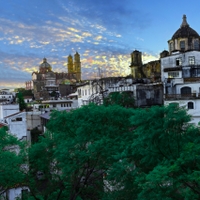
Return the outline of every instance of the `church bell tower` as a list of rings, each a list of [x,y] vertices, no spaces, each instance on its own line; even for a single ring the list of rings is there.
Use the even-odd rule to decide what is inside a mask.
[[[74,73],[73,64],[73,59],[71,55],[69,55],[68,58],[68,73]]]
[[[76,74],[77,80],[80,81],[81,79],[81,67],[80,56],[77,51],[76,54],[74,56],[74,70]]]
[[[141,78],[140,69],[140,68],[142,65],[142,53],[136,50],[132,52],[131,55],[131,64],[130,66],[131,70],[131,74],[133,78]]]

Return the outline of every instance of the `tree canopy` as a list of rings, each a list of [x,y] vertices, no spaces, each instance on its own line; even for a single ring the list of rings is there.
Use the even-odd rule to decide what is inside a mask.
[[[114,180],[117,182],[121,189],[110,193],[110,199],[121,199],[125,196],[129,199],[194,199],[200,199],[200,181],[199,177],[200,165],[200,150],[199,146],[200,142],[200,132],[198,128],[188,123],[190,121],[190,117],[185,109],[179,108],[176,104],[165,107],[153,107],[146,109],[135,109],[133,115],[130,120],[133,126],[133,138],[125,152],[124,157],[113,169],[110,173],[110,180]]]
[[[105,106],[114,105],[118,105],[128,108],[134,108],[135,103],[133,95],[133,92],[129,91],[125,91],[123,92],[114,92],[110,93],[106,98],[105,96],[103,103]]]
[[[143,109],[139,108],[135,109],[123,107],[118,105],[100,106],[91,104],[69,112],[63,111],[54,111],[47,126],[47,130],[45,134],[40,136],[39,141],[33,144],[29,149],[28,153],[29,171],[26,175],[27,184],[30,190],[30,199],[45,199],[52,200],[56,199],[85,200],[94,200],[98,199],[105,200],[113,200],[136,199],[140,200],[155,199],[174,200],[200,199],[200,180],[199,176],[200,170],[200,129],[190,123],[191,118],[185,109],[180,107],[176,104],[172,104],[168,106],[157,106]],[[8,146],[8,142],[4,146]]]
[[[16,88],[13,90],[17,93],[21,93],[23,97],[26,96],[32,96],[33,98],[33,94],[32,90],[27,90],[24,88]]]
[[[24,98],[21,92],[20,92],[18,93],[17,94],[17,103],[19,103],[19,107],[20,111],[24,111],[22,110],[26,109],[27,106],[24,100]]]
[[[20,148],[22,144],[13,136],[7,133],[5,128],[0,128],[0,161],[1,159],[0,166],[0,197],[1,199],[2,195],[10,189],[19,186],[23,186],[21,185],[26,184],[25,181],[25,176],[24,171],[22,165],[24,164],[23,159],[23,158],[20,154]]]
[[[104,106],[89,105],[70,112],[63,111],[63,112],[56,111],[52,113],[51,119],[47,127],[48,131],[39,143],[33,145],[30,151],[29,157],[32,167],[31,168],[35,175],[39,171],[43,172],[44,183],[49,186],[45,192],[34,186],[39,183],[36,181],[31,188],[32,190],[36,189],[39,194],[50,198],[54,198],[59,196],[65,199],[75,199],[79,198],[86,199],[101,199],[102,197],[105,185],[103,179],[103,178],[114,162],[118,162],[120,153],[122,153],[131,137],[130,124],[129,119],[133,111],[119,106],[106,107]]]

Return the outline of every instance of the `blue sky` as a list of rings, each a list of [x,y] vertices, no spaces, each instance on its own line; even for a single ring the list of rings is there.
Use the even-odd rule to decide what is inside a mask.
[[[183,14],[186,14],[189,25],[200,34],[199,11],[199,2],[196,0],[191,1],[171,0],[125,0],[121,1],[117,0],[5,0],[0,0],[0,88],[6,88],[25,87],[24,81],[31,80],[31,73],[38,70],[38,67],[45,56],[55,72],[67,72],[67,56],[78,51],[81,57],[82,67],[82,75],[83,79],[94,78],[98,73],[98,68],[101,68],[104,76],[110,76],[127,75],[131,72],[129,68],[130,62],[130,53],[136,49],[143,53],[143,62],[159,59],[159,53],[168,48],[167,42],[181,25]]]

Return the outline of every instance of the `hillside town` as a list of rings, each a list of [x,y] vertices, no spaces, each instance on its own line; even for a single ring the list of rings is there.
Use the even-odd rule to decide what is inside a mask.
[[[130,72],[127,76],[111,76],[104,77],[100,69],[97,77],[94,79],[82,80],[82,70],[81,55],[77,52],[73,55],[69,55],[67,59],[67,72],[55,72],[52,66],[48,61],[48,57],[44,57],[39,66],[37,71],[33,71],[29,81],[25,82],[24,88],[17,88],[12,92],[8,89],[0,89],[0,128],[5,127],[8,133],[17,137],[18,140],[26,142],[30,145],[37,143],[39,137],[44,136],[48,129],[54,131],[53,122],[49,129],[47,125],[51,118],[56,120],[55,111],[70,113],[71,111],[76,112],[76,110],[92,105],[101,107],[108,98],[115,94],[126,94],[132,99],[132,103],[130,107],[145,110],[149,109],[154,106],[163,107],[161,106],[176,105],[180,108],[184,108],[191,117],[189,124],[197,126],[200,120],[200,36],[195,30],[191,28],[187,21],[186,15],[183,15],[182,22],[180,26],[169,39],[168,41],[163,41],[163,43],[167,42],[169,49],[161,52],[159,59],[144,64],[142,57],[142,52],[136,49],[129,53],[131,62],[129,66],[126,66]],[[29,191],[29,187],[25,184],[24,186],[16,185],[0,195],[11,200],[22,196],[22,193]],[[86,197],[82,199],[102,199],[98,197],[88,198]],[[20,103],[20,99],[24,100],[25,106]],[[110,182],[106,182],[108,188],[111,188]],[[94,173],[100,173],[100,168]],[[78,196],[68,199],[78,199]],[[129,200],[135,198],[125,198]],[[107,176],[104,173],[103,177]]]

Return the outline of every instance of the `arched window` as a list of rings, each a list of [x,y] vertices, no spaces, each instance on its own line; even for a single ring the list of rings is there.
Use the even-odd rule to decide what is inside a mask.
[[[194,48],[195,50],[199,50],[199,40],[197,38],[194,42]]]
[[[185,50],[185,41],[180,41],[180,48],[181,50]]]
[[[188,109],[194,109],[194,103],[192,102],[188,102]]]
[[[174,43],[172,41],[170,44],[170,52],[174,50]]]
[[[191,88],[189,87],[184,87],[182,88],[181,89],[181,95],[190,95],[191,93]]]

